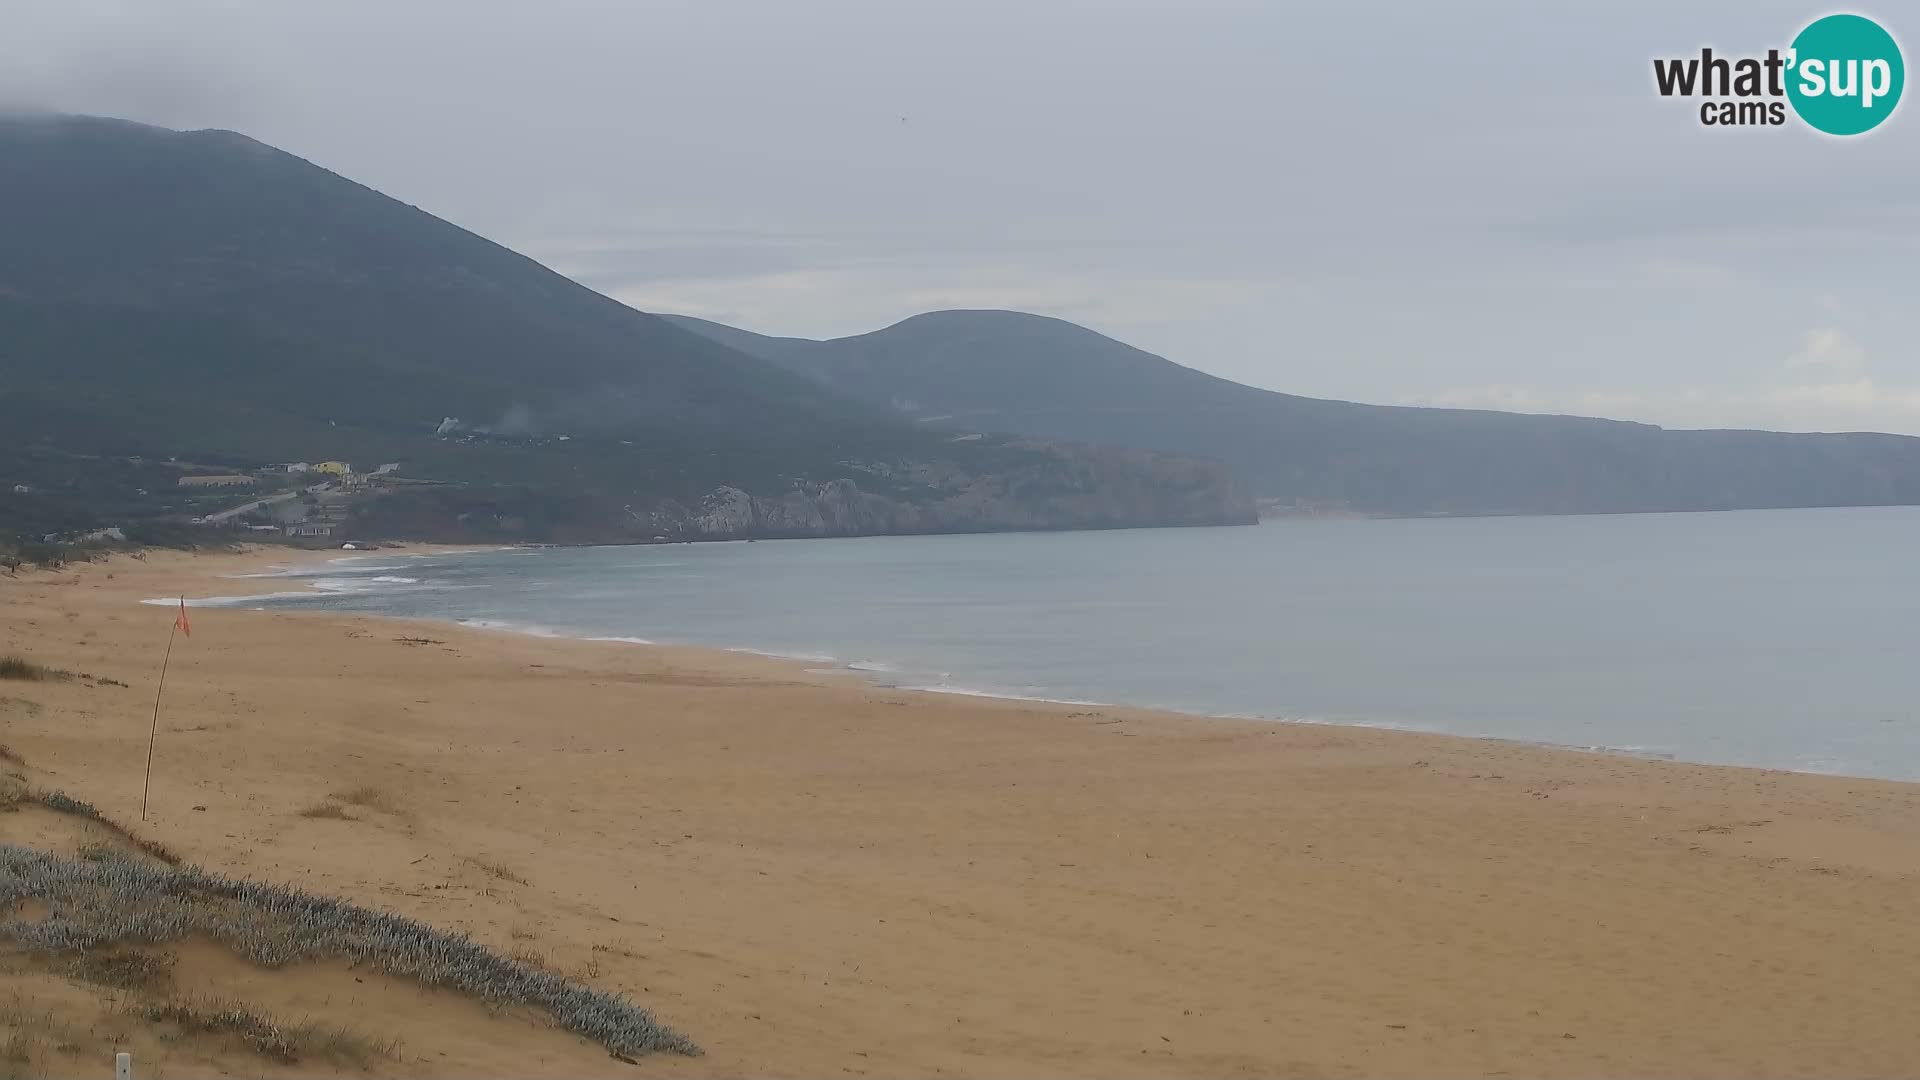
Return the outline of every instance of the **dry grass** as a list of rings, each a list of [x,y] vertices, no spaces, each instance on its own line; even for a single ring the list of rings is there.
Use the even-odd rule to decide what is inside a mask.
[[[42,804],[57,812],[99,821],[104,820],[96,807],[82,800],[76,799],[59,791],[40,792],[37,797]]]
[[[22,1029],[11,1033],[4,1043],[0,1045],[0,1060],[13,1064],[26,1064],[32,1060],[35,1042],[26,1030]]]
[[[545,956],[537,950],[525,945],[513,947],[507,954],[513,960],[530,968],[543,971],[551,970]]]
[[[47,1049],[72,1057],[88,1049],[125,1042],[125,1025],[117,1018],[82,1028],[63,1015],[58,1015],[36,998],[14,992],[0,1002],[0,1025],[13,1030],[0,1046],[0,1080],[24,1080],[29,1076],[70,1076],[75,1073],[71,1067],[50,1067],[41,1052]],[[91,1064],[98,1068],[101,1060],[95,1057]]]
[[[298,812],[302,818],[355,821],[360,820],[338,803],[330,801],[322,801]]]
[[[179,855],[158,842],[138,836],[130,829],[104,816],[95,806],[57,791],[33,793],[28,797],[57,812],[89,819],[144,853],[171,866],[178,866],[182,861]]]
[[[346,804],[398,815],[403,809],[383,790],[373,785],[360,785],[343,792],[333,793],[328,797]]]
[[[307,1023],[286,1024],[236,1003],[213,998],[201,999],[183,998],[134,1006],[133,1014],[150,1022],[170,1025],[182,1034],[233,1038],[264,1057],[286,1064],[315,1059],[362,1069],[397,1056],[398,1040],[376,1040],[345,1027]]]
[[[42,681],[66,678],[67,673],[38,664],[16,655],[0,657],[0,679],[7,679],[27,681]]]
[[[467,862],[493,878],[521,885],[529,884],[528,880],[501,862],[468,858]]]
[[[157,841],[137,836],[120,826],[111,822],[106,823],[127,837],[142,852],[170,866],[180,865],[183,860],[178,854]]]
[[[177,958],[170,951],[109,946],[78,953],[61,966],[62,973],[84,981],[116,989],[149,992],[164,990],[172,985],[172,974]]]

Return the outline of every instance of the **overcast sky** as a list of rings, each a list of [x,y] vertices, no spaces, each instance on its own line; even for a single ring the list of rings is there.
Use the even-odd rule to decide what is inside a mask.
[[[820,337],[863,332],[929,308],[1005,307],[1061,316],[1227,378],[1291,392],[1363,400],[1588,413],[1678,425],[1920,431],[1920,102],[1866,138],[1827,140],[1803,128],[1703,129],[1692,106],[1653,94],[1650,58],[1783,47],[1823,5],[1776,0],[1684,4],[1637,0],[1547,6],[1531,0],[1330,4],[1248,0],[799,0],[108,3],[0,1],[0,103],[114,115],[176,127],[227,127],[248,133],[493,238],[638,308],[706,316],[763,332]],[[1920,14],[1886,2],[1875,13],[1905,42],[1920,41]]]

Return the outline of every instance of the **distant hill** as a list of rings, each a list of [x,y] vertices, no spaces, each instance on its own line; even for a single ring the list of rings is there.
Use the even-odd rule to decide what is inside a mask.
[[[925,313],[869,334],[823,341],[765,336],[689,317],[667,316],[680,325],[809,378],[830,389],[926,424],[1145,448],[1227,462],[1257,496],[1300,508],[1394,514],[1597,513],[1920,503],[1920,438],[1879,434],[1797,434],[1736,430],[1682,430],[1600,419],[1374,405],[1301,397],[1249,387],[1205,374],[1062,320],[1015,312],[968,310]]]
[[[216,414],[221,422],[186,433],[209,451],[253,446],[321,425],[430,433],[445,415],[504,428],[559,430],[628,426],[684,438],[726,433],[728,441],[811,444],[832,424],[883,426],[882,419],[802,380],[588,290],[503,247],[245,136],[223,131],[178,132],[120,121],[80,117],[0,118],[0,305],[9,356],[56,358],[9,374],[29,384],[71,388],[79,361],[99,382],[85,403],[53,401],[58,417],[9,417],[66,436],[78,426],[131,422],[126,438],[140,441],[161,419],[108,412],[127,405],[146,415],[169,403],[197,420]]]
[[[0,514],[58,516],[78,504],[119,515],[177,510],[128,459],[168,458],[236,466],[288,460],[405,461],[404,475],[453,481],[458,489],[407,493],[377,507],[387,525],[551,539],[606,539],[711,533],[715,521],[739,535],[1216,522],[1246,517],[1223,469],[1004,439],[957,443],[749,355],[595,293],[510,250],[271,146],[225,130],[182,132],[96,117],[0,114],[0,489]],[[787,504],[816,499],[837,482],[857,484],[859,514],[839,502],[805,511]],[[767,501],[767,514],[737,513],[740,492]],[[702,516],[714,499],[736,512]]]

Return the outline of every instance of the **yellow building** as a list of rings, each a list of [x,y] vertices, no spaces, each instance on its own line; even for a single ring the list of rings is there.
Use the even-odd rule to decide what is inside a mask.
[[[314,471],[342,477],[349,475],[352,471],[350,464],[337,461],[325,461],[312,466]]]

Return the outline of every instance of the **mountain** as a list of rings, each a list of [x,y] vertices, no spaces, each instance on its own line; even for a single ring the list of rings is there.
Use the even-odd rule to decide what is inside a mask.
[[[144,494],[172,482],[155,458],[236,469],[285,460],[400,461],[406,477],[442,483],[356,507],[367,521],[540,539],[622,539],[715,534],[701,522],[731,521],[734,536],[878,530],[1220,523],[1250,514],[1221,467],[1014,439],[953,441],[767,362],[595,293],[519,254],[292,155],[230,131],[176,131],[105,118],[0,114],[0,481],[0,519],[84,508],[129,515],[183,510],[179,500]],[[737,508],[736,493],[767,501],[768,515],[703,514],[706,504]],[[775,504],[824,498],[814,513],[772,513]],[[849,483],[864,510],[846,516]],[[39,502],[9,502],[20,486]]]
[[[1062,320],[1008,311],[940,311],[913,317],[872,333],[823,341],[769,337],[689,317],[667,316],[677,324],[814,380],[819,385],[928,425],[1137,447],[1221,461],[1231,466],[1258,497],[1285,507],[1387,514],[1597,513],[1920,503],[1920,438],[1870,433],[1800,434],[1737,430],[1670,430],[1644,424],[1578,417],[1374,405],[1308,398],[1249,387],[1197,371]]]

